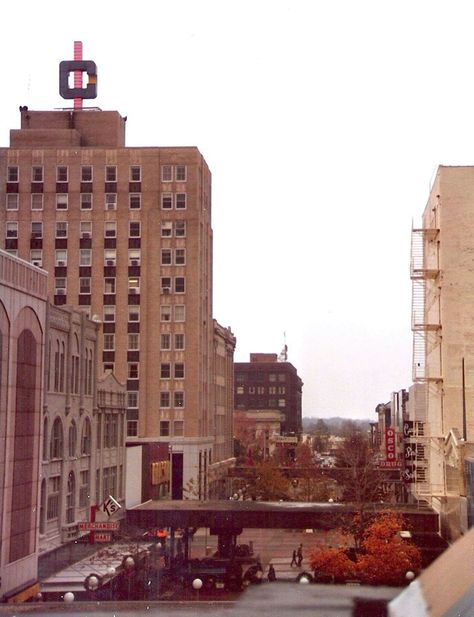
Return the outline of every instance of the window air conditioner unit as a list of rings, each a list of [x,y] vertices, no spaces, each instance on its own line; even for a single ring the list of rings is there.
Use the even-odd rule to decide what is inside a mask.
[[[83,232],[81,237],[84,239],[90,239],[91,236],[89,232]]]
[[[57,266],[59,267],[64,266],[66,265],[65,261],[61,260],[57,262]]]
[[[65,295],[65,293],[66,293],[64,288],[57,288],[55,292],[56,295]]]
[[[130,288],[129,291],[130,294],[136,294],[138,293],[138,289],[136,288]]]
[[[165,294],[169,294],[171,292],[171,288],[169,287],[164,287],[163,286],[162,291]]]
[[[107,266],[113,266],[115,265],[115,261],[113,260],[107,260],[106,263]]]
[[[140,264],[139,260],[135,259],[133,259],[130,261],[130,265],[133,266],[139,266]]]
[[[42,261],[40,260],[33,260],[32,263],[33,265],[38,267],[42,267]]]
[[[42,238],[42,234],[39,232],[32,232],[31,237],[33,239],[38,239]]]

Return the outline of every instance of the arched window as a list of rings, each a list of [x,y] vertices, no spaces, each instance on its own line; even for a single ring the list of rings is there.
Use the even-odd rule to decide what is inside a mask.
[[[87,384],[86,386],[88,395],[92,395],[93,381],[93,353],[92,349],[89,349],[87,356],[88,367],[88,371]]]
[[[91,451],[91,426],[90,419],[86,418],[83,425],[81,441],[81,455],[90,455]]]
[[[46,479],[43,479],[41,484],[40,507],[39,533],[44,534],[46,530]]]
[[[71,386],[71,391],[74,395],[79,393],[79,344],[77,335],[74,335],[73,351],[72,355]]]
[[[68,453],[69,457],[75,457],[77,448],[77,429],[76,424],[73,420],[69,428],[68,439]]]
[[[66,503],[66,523],[73,523],[75,519],[75,477],[73,472],[71,471],[68,476],[67,488]]]
[[[57,339],[55,347],[54,362],[54,391],[58,393],[60,386],[60,344]]]
[[[61,342],[60,364],[60,378],[59,391],[64,392],[65,390],[65,346],[64,342]]]
[[[62,424],[60,418],[56,418],[53,424],[51,432],[50,447],[50,459],[59,459],[63,457],[63,435]]]
[[[43,422],[43,439],[42,456],[42,460],[44,461],[48,460],[48,427],[48,419],[45,415]]]

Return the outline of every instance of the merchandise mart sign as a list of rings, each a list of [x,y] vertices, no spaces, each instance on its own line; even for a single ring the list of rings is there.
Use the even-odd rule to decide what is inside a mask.
[[[119,531],[119,522],[117,521],[115,522],[79,522],[78,526],[80,531]]]

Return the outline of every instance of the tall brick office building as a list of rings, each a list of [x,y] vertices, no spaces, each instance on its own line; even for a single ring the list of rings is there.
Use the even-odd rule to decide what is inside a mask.
[[[234,389],[231,381],[216,378],[216,371],[231,377],[235,339],[230,330],[218,326],[212,315],[211,174],[201,153],[194,147],[125,147],[125,119],[116,111],[102,111],[97,108],[50,111],[31,111],[21,106],[21,129],[11,131],[9,148],[0,148],[0,230],[4,230],[0,247],[48,271],[48,297],[55,305],[77,305],[102,324],[99,347],[102,370],[113,370],[119,381],[127,382],[127,443],[143,445],[143,498],[163,496],[162,486],[153,485],[152,463],[170,459],[171,476],[168,487],[175,499],[183,497],[183,487],[192,480],[200,498],[226,490],[223,476],[232,456],[232,397],[221,393],[222,388]]]
[[[249,362],[239,362],[234,364],[235,392],[235,410],[276,410],[284,414],[284,419],[281,424],[281,435],[300,435],[302,430],[302,387],[303,383],[297,372],[296,368],[290,363],[285,361],[279,361],[277,354],[259,353],[251,353]]]

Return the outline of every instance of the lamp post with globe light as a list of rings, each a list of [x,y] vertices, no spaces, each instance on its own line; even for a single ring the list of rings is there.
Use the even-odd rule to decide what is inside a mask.
[[[192,581],[192,586],[193,588],[196,592],[197,596],[197,600],[199,600],[199,594],[201,589],[203,585],[203,581],[201,579],[197,578]]]
[[[126,574],[128,581],[128,588],[127,599],[130,600],[131,590],[131,584],[132,572],[135,565],[135,560],[132,555],[125,555],[122,561],[122,566]]]
[[[84,587],[90,594],[91,599],[93,599],[95,593],[99,588],[101,584],[101,577],[93,572],[87,576],[84,582]]]

